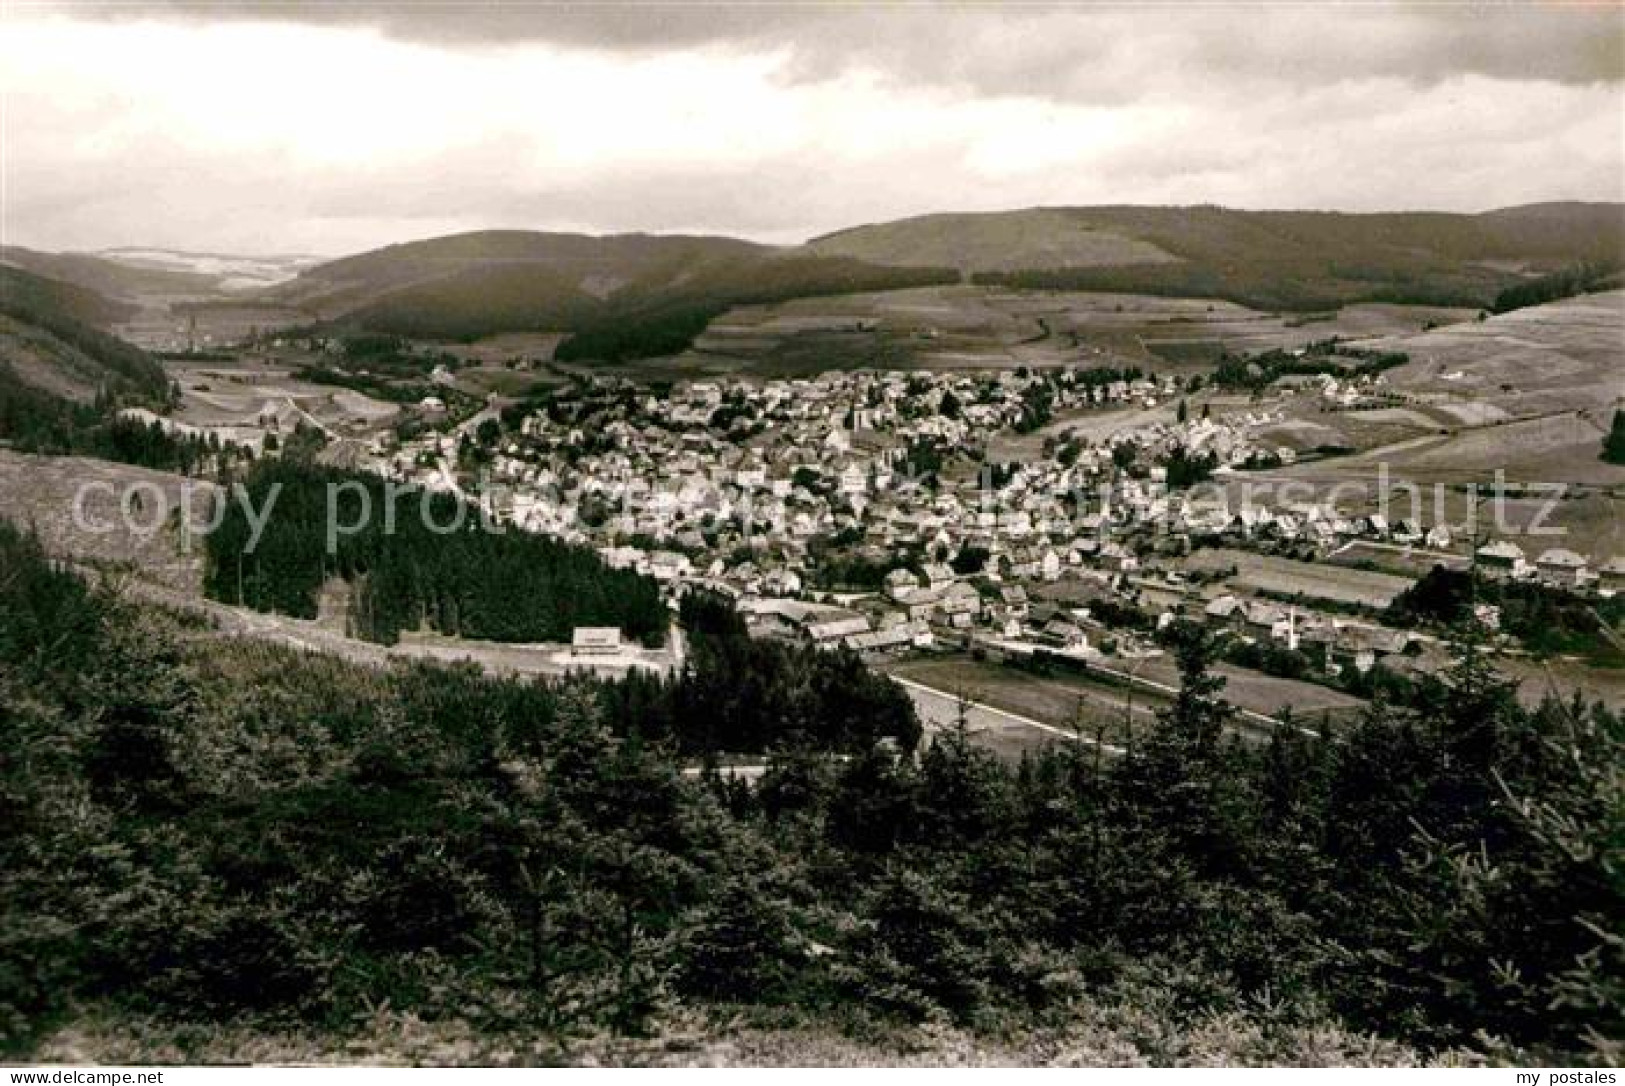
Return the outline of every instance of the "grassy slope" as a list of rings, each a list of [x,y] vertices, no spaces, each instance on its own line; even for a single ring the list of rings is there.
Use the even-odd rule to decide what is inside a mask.
[[[1171,253],[1119,230],[1099,227],[1066,210],[1041,208],[1007,212],[928,215],[841,231],[810,240],[804,249],[820,255],[849,257],[874,263],[907,266],[949,266],[968,271],[1011,271],[1033,267],[1058,268],[1161,263],[1178,260]]]

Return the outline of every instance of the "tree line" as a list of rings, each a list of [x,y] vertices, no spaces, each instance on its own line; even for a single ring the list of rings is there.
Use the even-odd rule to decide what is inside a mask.
[[[618,735],[636,735],[670,745],[682,755],[701,758],[727,754],[762,754],[787,746],[848,753],[865,751],[885,740],[904,753],[915,750],[923,732],[908,695],[893,682],[867,669],[857,654],[847,650],[829,651],[784,641],[753,638],[729,600],[717,594],[697,589],[684,595],[678,616],[688,641],[688,661],[677,675],[661,679],[641,671],[603,686],[600,698],[607,725]]]
[[[452,636],[512,642],[567,642],[577,626],[613,626],[649,646],[664,644],[669,615],[654,581],[633,571],[610,568],[590,549],[515,529],[498,530],[459,496],[391,485],[377,476],[285,460],[257,463],[241,483],[251,509],[271,511],[258,538],[243,500],[229,502],[219,528],[207,537],[205,592],[220,601],[303,618],[316,618],[322,588],[335,577],[350,586],[348,618],[353,635],[390,645],[405,631],[427,628]]]
[[[622,361],[676,354],[688,349],[711,321],[736,306],[774,304],[802,298],[945,284],[959,281],[959,273],[953,269],[884,267],[836,257],[800,257],[772,259],[740,258],[713,261],[692,270],[673,268],[671,276],[617,290],[599,311],[569,327],[571,334],[554,350],[558,361]]]
[[[1500,291],[1488,309],[1491,313],[1502,314],[1518,309],[1547,303],[1583,294],[1618,287],[1625,264],[1618,257],[1579,262],[1552,273],[1510,286]]]

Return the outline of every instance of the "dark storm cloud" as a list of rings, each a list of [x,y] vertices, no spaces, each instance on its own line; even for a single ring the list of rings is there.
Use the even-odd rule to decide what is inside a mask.
[[[157,1],[69,4],[72,16],[110,19],[163,18],[205,22],[236,19],[372,28],[399,41],[459,47],[544,43],[606,51],[652,51],[689,47],[788,52],[792,78],[814,81],[861,69],[903,82],[957,87],[983,94],[1046,97],[1061,101],[1114,102],[1163,87],[1210,81],[1319,83],[1358,78],[1394,78],[1427,84],[1462,75],[1578,84],[1625,80],[1625,8],[1612,5],[1540,5],[1512,7],[1477,4],[1410,6],[1141,6],[1031,4],[999,8],[977,4],[849,6],[807,3],[713,5],[376,2]]]

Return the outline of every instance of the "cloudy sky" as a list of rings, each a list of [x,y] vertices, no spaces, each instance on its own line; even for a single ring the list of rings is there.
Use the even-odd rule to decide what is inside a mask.
[[[1609,4],[1342,6],[1176,4],[1150,7],[794,4],[709,6],[430,2],[52,3],[0,0],[4,241],[55,250],[154,245],[220,252],[336,254],[407,239],[482,227],[713,232],[788,242],[847,225],[931,211],[1090,203],[1218,203],[1247,207],[1473,210],[1550,199],[1625,200],[1625,7]]]

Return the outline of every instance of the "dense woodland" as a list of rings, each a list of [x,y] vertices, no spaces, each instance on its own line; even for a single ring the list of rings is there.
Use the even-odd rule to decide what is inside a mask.
[[[601,687],[600,699],[605,721],[618,736],[635,734],[670,746],[681,754],[702,759],[719,753],[760,754],[784,747],[805,747],[849,754],[866,752],[882,741],[902,752],[914,752],[923,734],[909,699],[897,685],[869,670],[854,652],[825,651],[798,644],[752,637],[726,598],[698,590],[684,596],[679,617],[691,650],[686,667],[675,677],[659,678],[640,672]]]
[[[750,245],[725,239],[629,238],[586,239],[552,235],[483,235],[416,243],[440,252],[467,248],[490,257],[490,246],[522,255],[485,264],[479,256],[450,261],[457,271],[436,275],[434,264],[422,266],[423,281],[404,282],[331,323],[330,329],[442,341],[471,341],[502,333],[557,333],[565,336],[554,354],[561,361],[620,361],[675,354],[687,349],[711,320],[737,305],[770,304],[801,298],[957,282],[960,274],[953,269],[883,267],[841,257],[771,254]],[[357,274],[395,278],[398,260],[414,267],[413,258],[385,250],[334,263],[331,272],[348,266]],[[582,267],[601,266],[600,277],[617,285],[607,294],[589,288],[582,277]],[[643,244],[650,252],[616,258],[609,250]],[[556,262],[565,248],[584,248],[580,261]]]
[[[655,582],[632,571],[611,569],[590,549],[487,522],[478,511],[454,495],[391,485],[379,477],[284,459],[257,464],[241,485],[254,511],[272,511],[257,541],[242,499],[228,503],[220,528],[208,535],[205,591],[216,600],[299,617],[316,618],[321,590],[334,577],[351,585],[349,621],[355,637],[393,644],[402,632],[428,628],[449,635],[512,642],[568,642],[576,626],[615,626],[648,646],[662,645],[670,619]]]
[[[82,1016],[128,1021],[181,1050],[220,1029],[303,1030],[332,1053],[380,1008],[528,1040],[659,1031],[672,1015],[873,1033],[925,1020],[992,1035],[1078,1030],[1110,1007],[1134,1007],[1141,1033],[1231,1024],[1249,1040],[1219,1057],[1265,1061],[1369,1059],[1368,1031],[1432,1051],[1461,1046],[1509,1061],[1620,1063],[1625,1024],[1620,718],[1577,702],[1524,710],[1482,656],[1470,651],[1406,711],[1378,703],[1343,734],[1316,737],[1285,728],[1265,747],[1227,739],[1228,707],[1194,630],[1180,642],[1183,692],[1121,758],[1072,742],[1016,765],[998,762],[953,728],[909,758],[904,743],[873,743],[838,690],[821,699],[739,694],[723,731],[681,740],[696,753],[757,726],[773,736],[766,775],[754,786],[680,774],[676,743],[630,690],[583,681],[547,686],[484,679],[471,669],[414,665],[383,672],[247,640],[200,640],[177,619],[131,606],[51,566],[28,537],[0,528],[0,866],[0,1037],[14,1055]],[[719,600],[691,606],[696,669],[714,673],[692,704],[722,704],[772,667],[791,689],[827,682],[808,658],[752,653]]]
[[[1582,262],[1550,274],[1511,286],[1499,292],[1489,309],[1498,314],[1592,292],[1613,289],[1621,285],[1625,269],[1625,261],[1615,258]]]
[[[1485,575],[1474,570],[1456,570],[1437,565],[1395,599],[1386,612],[1386,620],[1403,628],[1424,625],[1446,630],[1474,621],[1474,606],[1494,608],[1494,627],[1517,639],[1526,648],[1543,655],[1562,653],[1589,656],[1598,667],[1625,667],[1625,654],[1621,653],[1611,631],[1625,629],[1625,596],[1592,599],[1555,586]]]
[[[571,335],[559,345],[553,356],[562,361],[592,360],[621,361],[675,354],[687,349],[712,320],[734,306],[775,304],[798,298],[895,289],[958,282],[960,274],[952,269],[879,267],[848,259],[800,257],[719,261],[691,270],[674,266],[665,279],[624,289],[612,295],[601,311],[573,326]]]
[[[1224,352],[1219,358],[1213,380],[1220,387],[1262,389],[1281,377],[1325,375],[1340,378],[1372,377],[1406,364],[1410,356],[1399,351],[1377,351],[1346,346],[1334,338],[1308,344],[1300,353],[1279,349],[1241,355]]]

